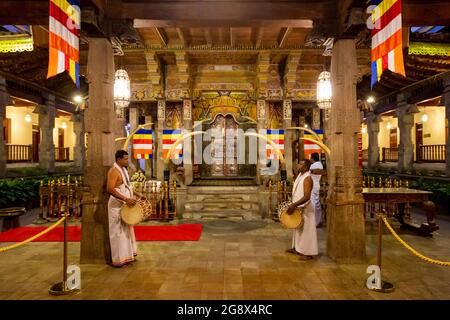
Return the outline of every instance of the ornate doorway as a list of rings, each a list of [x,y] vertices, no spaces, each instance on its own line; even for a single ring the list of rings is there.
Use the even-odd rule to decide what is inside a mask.
[[[210,167],[210,176],[215,177],[232,177],[238,175],[237,152],[237,139],[236,134],[229,136],[227,141],[227,130],[233,130],[235,133],[238,126],[234,119],[231,115],[218,115],[213,123],[212,123],[210,128],[220,131],[222,134],[211,138],[211,149],[212,163]]]

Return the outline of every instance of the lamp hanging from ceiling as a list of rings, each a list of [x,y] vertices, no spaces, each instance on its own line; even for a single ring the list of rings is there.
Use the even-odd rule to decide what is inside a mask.
[[[127,107],[129,106],[131,93],[130,84],[130,80],[127,72],[123,69],[119,69],[115,72],[114,91],[114,99],[115,109],[116,113],[120,119],[125,119],[125,112]]]
[[[317,104],[319,108],[325,110],[325,119],[328,119],[329,110],[331,109],[332,90],[331,81],[331,73],[327,71],[324,71],[319,74],[317,82],[317,88],[316,92],[317,100]]]

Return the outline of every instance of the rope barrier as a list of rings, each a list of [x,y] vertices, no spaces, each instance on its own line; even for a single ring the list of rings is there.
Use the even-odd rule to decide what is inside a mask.
[[[407,249],[415,255],[421,259],[430,263],[445,266],[450,266],[450,262],[443,261],[432,259],[423,255],[418,252],[413,248],[410,246],[402,239],[400,237],[394,230],[385,217],[382,217],[383,221],[384,222],[386,226],[395,238]]]
[[[53,225],[44,230],[36,235],[33,236],[21,242],[17,243],[16,244],[4,247],[0,247],[0,253],[3,252],[16,248],[34,240],[38,238],[47,233],[56,227],[63,222],[66,218],[67,217],[63,217],[59,220]]]

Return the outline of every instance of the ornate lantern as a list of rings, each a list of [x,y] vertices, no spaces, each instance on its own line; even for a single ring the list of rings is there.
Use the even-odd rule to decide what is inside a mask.
[[[127,73],[124,69],[119,69],[115,72],[114,91],[114,99],[115,109],[116,113],[120,119],[125,119],[125,109],[129,106],[131,93],[130,85],[130,81],[129,77]]]
[[[325,113],[325,119],[327,119],[329,111],[331,108],[332,91],[331,80],[331,73],[327,71],[322,71],[319,75],[317,83],[317,88],[316,92],[317,98],[317,104],[320,109],[324,109]]]

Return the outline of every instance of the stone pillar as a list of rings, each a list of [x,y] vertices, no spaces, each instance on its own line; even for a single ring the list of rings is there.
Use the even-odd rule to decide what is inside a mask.
[[[268,113],[268,109],[267,111],[268,106],[267,102],[261,99],[257,101],[257,133],[261,133],[262,131],[266,129],[266,116]],[[257,152],[258,152],[256,168],[256,180],[258,184],[264,183],[261,176],[261,169],[266,165],[263,163],[261,163],[261,159],[266,159],[266,151],[265,149],[266,143],[260,143],[258,138],[258,145]],[[246,152],[250,152],[247,149]],[[260,147],[265,146],[262,148]],[[248,139],[250,138],[245,138]]]
[[[129,114],[130,132],[132,132],[136,129],[139,124],[139,108],[129,108]],[[140,169],[139,161],[133,157],[133,148],[132,141],[130,141],[129,149],[130,151],[129,161],[130,167],[130,171],[134,172]]]
[[[111,260],[107,203],[109,196],[106,190],[107,173],[115,161],[114,157],[115,151],[115,138],[119,138],[119,124],[114,108],[113,94],[114,76],[114,52],[111,44],[106,38],[88,38],[89,44],[87,68],[87,78],[89,85],[89,107],[85,111],[85,128],[87,135],[87,159],[84,177],[85,184],[89,191],[83,194],[82,211],[82,234],[80,250],[80,263],[94,263],[103,264]]]
[[[0,77],[0,177],[4,177],[6,174],[6,160],[7,162],[6,156],[5,143],[3,133],[3,122],[6,117],[6,106],[10,104],[11,102],[10,96],[6,88],[6,80],[2,77]]]
[[[328,170],[329,190],[327,211],[327,255],[338,263],[355,263],[365,261],[365,232],[364,201],[362,195],[362,174],[358,164],[358,135],[360,131],[360,112],[357,107],[356,90],[357,64],[355,43],[354,39],[338,39],[334,45],[331,64],[332,86],[333,97],[329,120],[327,140],[331,153]]]
[[[55,173],[55,148],[53,136],[53,132],[55,124],[55,116],[56,112],[55,103],[55,98],[53,95],[49,95],[46,99],[45,105],[39,105],[37,109],[38,113],[39,121],[39,125],[41,136],[39,147],[39,167],[49,173]]]
[[[162,181],[163,181],[164,169],[163,153],[162,148],[163,148],[162,133],[164,128],[165,122],[165,100],[158,100],[157,121],[157,143],[158,141],[157,150],[157,180]]]
[[[193,170],[192,161],[193,163],[192,154],[192,139],[188,137],[183,143],[183,164],[185,177],[184,180],[185,185],[190,185],[193,181]],[[192,100],[183,100],[183,121],[185,132],[187,133],[192,131]]]
[[[403,94],[399,94],[397,97],[397,103],[396,114],[398,119],[398,123],[400,138],[400,142],[398,148],[398,170],[400,173],[405,170],[411,170],[413,167],[414,158],[414,154],[412,136],[412,131],[414,124],[414,117],[413,113],[417,111],[414,105],[408,104],[406,101],[407,97]]]
[[[372,112],[370,112],[367,117],[368,139],[368,169],[374,169],[378,165],[380,157],[380,152],[379,148],[378,137],[380,129],[380,118]]]
[[[287,179],[292,181],[293,179],[292,153],[292,138],[293,130],[287,130],[287,128],[291,127],[292,119],[292,101],[287,99],[283,100],[283,101],[283,127],[285,135],[284,146],[285,153],[284,153],[286,173],[287,173]]]
[[[450,77],[447,77],[444,81],[444,90],[442,96],[445,107],[445,112],[447,123],[450,124]],[[446,176],[450,177],[450,131],[447,131],[446,144],[446,166],[445,168]]]
[[[153,163],[155,156],[155,154],[151,154],[153,158],[145,161],[145,173],[148,179],[152,179],[153,175]],[[152,117],[151,115],[146,115],[145,118],[145,124],[153,122]],[[155,147],[155,141],[153,141],[154,147],[153,145],[153,150],[155,150],[154,145]],[[152,124],[150,127],[146,127],[149,128],[154,128],[154,126]],[[156,136],[156,135],[157,134],[153,135]]]
[[[298,158],[299,162],[305,158],[304,145],[304,140],[300,139],[304,137],[305,133],[305,131],[304,130],[300,130],[299,133],[299,151]],[[300,115],[299,118],[299,127],[305,127],[305,121],[306,123],[305,117],[304,115]]]
[[[86,153],[85,142],[85,138],[84,115],[84,111],[80,109],[80,111],[72,115],[73,126],[73,130],[75,135],[74,156],[74,166],[82,172],[85,168]]]

